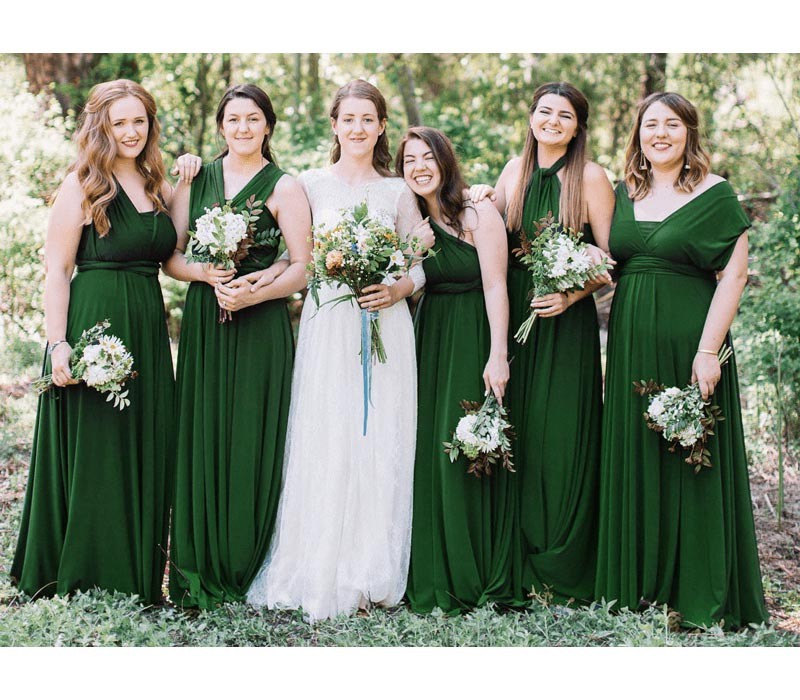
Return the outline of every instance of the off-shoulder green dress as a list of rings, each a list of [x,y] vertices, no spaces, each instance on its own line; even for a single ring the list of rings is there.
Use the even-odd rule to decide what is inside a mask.
[[[509,602],[513,596],[510,576],[514,507],[511,479],[516,476],[499,467],[491,477],[478,478],[466,473],[467,461],[462,455],[454,464],[444,451],[443,442],[451,440],[454,429],[465,411],[459,406],[460,400],[483,401],[485,388],[482,375],[491,347],[490,329],[485,305],[478,254],[474,246],[450,234],[433,223],[436,256],[423,261],[426,278],[425,292],[414,318],[418,369],[418,411],[410,565],[406,595],[414,612],[429,612],[436,606],[447,612],[469,609],[491,600]]]
[[[70,285],[66,338],[73,346],[84,330],[107,318],[111,322],[107,333],[119,337],[132,354],[138,377],[126,383],[131,405],[121,412],[101,394],[83,384],[51,389],[39,398],[30,468],[19,537],[10,576],[26,594],[53,595],[99,587],[107,590],[137,594],[143,602],[159,602],[166,558],[174,431],[174,380],[163,300],[158,280],[159,263],[167,259],[175,248],[176,232],[166,213],[139,212],[118,183],[117,194],[107,209],[111,230],[101,238],[92,224],[84,226],[76,257],[77,273]],[[45,358],[43,373],[51,372],[50,359]]]
[[[211,285],[193,281],[187,293],[177,367],[177,468],[170,555],[170,596],[175,605],[211,608],[223,602],[242,601],[266,554],[273,528],[280,490],[294,351],[293,337],[285,298],[268,301],[233,312],[232,321],[218,323],[219,306]],[[207,208],[225,203],[222,158],[204,166],[192,184],[190,199],[190,229]],[[265,203],[284,173],[270,162],[230,201],[236,210],[242,210],[250,196]],[[254,249],[238,264],[237,277],[269,266],[277,255],[277,240],[272,247]],[[279,227],[265,205],[256,226],[261,232]]]
[[[708,625],[722,622],[733,627],[766,620],[751,504],[735,362],[733,357],[724,367],[713,397],[725,416],[709,443],[713,465],[696,474],[680,452],[670,453],[664,437],[647,428],[643,415],[649,400],[632,392],[633,381],[652,379],[667,386],[685,387],[691,379],[692,365],[716,286],[715,273],[728,263],[738,239],[749,223],[729,183],[720,181],[659,222],[638,222],[624,183],[618,187],[609,248],[622,269],[610,316],[600,491],[600,532],[596,595],[636,610],[644,602],[666,604],[681,613],[685,625]]]

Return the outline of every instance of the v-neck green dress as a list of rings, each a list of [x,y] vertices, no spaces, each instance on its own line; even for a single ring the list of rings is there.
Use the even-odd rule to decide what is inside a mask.
[[[511,251],[519,246],[518,233],[509,232],[508,290],[510,303],[509,356],[513,356],[507,393],[510,419],[515,428],[514,461],[518,474],[520,547],[514,578],[525,596],[535,591],[552,595],[555,600],[591,601],[594,585],[597,527],[597,480],[602,404],[599,328],[594,298],[590,295],[578,301],[554,318],[537,318],[526,344],[520,345],[512,337],[530,311],[530,275]],[[557,174],[565,164],[565,157],[549,168],[536,168],[528,185],[523,211],[523,229],[533,234],[535,222],[551,213],[558,218],[561,187]],[[584,232],[585,242],[594,243],[589,227]]]
[[[422,262],[426,277],[425,291],[414,318],[418,371],[418,410],[410,564],[406,595],[414,612],[425,613],[437,607],[448,613],[465,610],[491,600],[510,603],[513,596],[510,575],[514,506],[510,479],[516,477],[500,467],[491,477],[477,478],[466,473],[467,461],[463,456],[452,464],[442,444],[450,439],[464,411],[459,404],[461,400],[482,401],[484,394],[483,370],[491,348],[491,336],[483,292],[479,260],[476,247],[448,233],[432,222],[437,255]]]
[[[172,464],[174,380],[163,300],[158,280],[159,264],[171,256],[177,237],[170,218],[164,213],[139,213],[118,183],[117,195],[107,208],[111,229],[102,239],[91,224],[84,227],[76,256],[77,275],[71,280],[66,337],[73,347],[83,331],[108,318],[111,324],[107,332],[120,338],[131,353],[139,376],[126,384],[130,406],[120,412],[103,395],[83,383],[50,390],[40,397],[19,539],[10,575],[24,593],[47,596],[98,587],[112,591],[137,594],[143,602],[160,602],[167,541]],[[45,357],[43,374],[51,371],[50,358]]]
[[[170,596],[175,605],[212,608],[221,603],[243,599],[266,554],[273,529],[280,487],[294,352],[293,337],[285,299],[272,300],[234,312],[232,321],[218,323],[219,308],[212,286],[194,281],[187,292],[177,366],[177,468],[170,556]],[[190,189],[190,227],[209,207],[225,203],[222,158],[204,166]],[[249,196],[265,202],[284,173],[270,162],[230,201],[235,209],[242,210]],[[253,249],[237,268],[237,277],[269,266],[276,258],[276,247]],[[256,226],[261,231],[279,226],[265,205]]]
[[[667,386],[683,387],[690,382],[692,365],[716,286],[715,271],[726,267],[740,234],[750,225],[730,185],[722,180],[658,223],[638,222],[624,182],[617,188],[615,213],[610,238],[610,249],[621,270],[610,316],[600,490],[600,530],[596,597],[617,601],[617,606],[638,609],[641,601],[665,604],[680,612],[687,627],[724,623],[727,628],[767,620],[752,516],[746,454],[741,419],[735,358],[726,364],[712,398],[725,415],[709,442],[713,465],[696,474],[680,452],[669,453],[667,441],[646,426],[643,416],[648,400],[633,393],[633,381],[653,379]]]

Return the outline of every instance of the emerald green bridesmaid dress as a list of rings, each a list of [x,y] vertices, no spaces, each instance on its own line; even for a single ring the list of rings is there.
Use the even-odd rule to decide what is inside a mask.
[[[731,627],[767,621],[753,521],[735,361],[733,357],[724,367],[713,397],[725,416],[709,442],[712,466],[697,473],[683,461],[685,454],[668,452],[668,444],[660,435],[648,429],[642,416],[649,400],[631,391],[634,380],[653,379],[668,386],[684,387],[691,379],[692,364],[716,285],[714,273],[727,265],[739,236],[750,225],[730,185],[722,180],[659,222],[637,222],[624,182],[618,188],[609,248],[622,269],[610,316],[600,488],[600,529],[596,597],[617,601],[617,606],[638,609],[642,601],[668,605],[682,614],[685,626],[700,626],[721,623]]]
[[[107,210],[112,229],[105,237],[99,237],[93,225],[84,226],[76,257],[77,273],[70,285],[66,338],[73,347],[83,331],[107,318],[111,324],[107,332],[120,338],[132,354],[138,377],[126,383],[131,406],[120,412],[104,396],[83,384],[48,390],[39,400],[30,468],[19,539],[10,575],[22,591],[30,595],[54,595],[95,587],[136,594],[145,602],[159,602],[165,565],[173,457],[174,378],[163,301],[158,280],[159,263],[169,258],[176,244],[176,232],[169,217],[162,213],[138,212],[120,185]],[[50,360],[46,356],[42,373],[50,373]]]
[[[414,316],[418,370],[418,408],[411,552],[406,595],[414,612],[426,613],[437,607],[448,613],[478,606],[490,600],[510,603],[513,596],[510,575],[514,510],[512,480],[516,476],[499,467],[491,477],[478,478],[465,473],[468,465],[463,455],[453,464],[444,449],[464,411],[459,404],[460,400],[482,401],[485,391],[482,375],[490,350],[490,332],[482,286],[480,265],[475,247],[432,224],[437,255],[423,262],[426,278],[425,293]]]
[[[175,605],[211,608],[223,602],[244,600],[247,589],[260,568],[270,542],[279,496],[294,352],[293,337],[285,299],[271,300],[233,312],[233,319],[221,325],[218,321],[219,306],[211,285],[193,281],[187,293],[177,365],[177,443],[176,478],[170,558],[170,596]],[[222,158],[204,166],[190,189],[190,229],[206,208],[225,203]],[[283,172],[270,162],[232,200],[233,207],[240,211],[251,196],[265,203]],[[253,249],[237,268],[237,276],[269,267],[277,255],[277,242],[274,247]],[[256,226],[261,231],[279,227],[265,205]]]
[[[594,585],[597,533],[597,480],[602,404],[599,328],[594,300],[591,295],[571,305],[560,316],[536,319],[526,345],[509,339],[509,355],[513,355],[508,388],[509,416],[517,432],[514,449],[519,488],[520,566],[516,567],[515,580],[527,596],[534,589],[559,601],[591,601]],[[536,168],[528,186],[523,211],[523,230],[533,233],[536,221],[552,212],[557,219],[559,210],[560,184],[557,174],[566,161],[564,157],[549,168]],[[511,337],[530,313],[530,275],[511,252],[519,245],[518,234],[509,233],[510,257],[508,279]],[[584,232],[585,242],[594,243],[589,227]]]

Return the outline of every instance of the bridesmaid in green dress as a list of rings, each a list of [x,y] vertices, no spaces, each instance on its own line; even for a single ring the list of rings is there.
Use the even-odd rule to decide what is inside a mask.
[[[178,232],[178,245],[165,270],[174,278],[191,282],[186,299],[177,367],[177,435],[176,480],[170,553],[170,597],[176,605],[209,608],[228,601],[241,601],[265,557],[272,532],[280,489],[294,350],[293,339],[285,297],[305,287],[305,267],[310,258],[310,212],[306,198],[298,183],[275,165],[269,143],[277,119],[268,95],[254,85],[229,87],[218,107],[215,121],[227,146],[218,159],[203,167],[191,185],[182,180],[176,189],[171,208]],[[274,233],[266,244],[252,246],[234,272],[186,261],[187,232],[206,209],[229,201],[235,210],[243,211],[249,198],[262,202],[257,228],[261,234]],[[275,282],[263,274],[276,258],[279,241],[275,230],[286,242],[291,264]],[[230,321],[218,323],[219,309],[233,313]]]
[[[656,93],[641,102],[626,157],[625,181],[618,186],[609,246],[622,265],[610,319],[600,487],[600,531],[596,595],[633,610],[648,602],[668,605],[682,614],[685,626],[721,624],[734,627],[766,621],[750,498],[747,462],[741,420],[735,359],[720,368],[716,355],[723,344],[731,344],[728,332],[747,278],[747,220],[729,183],[709,171],[710,159],[699,142],[697,110],[684,98],[674,93]],[[679,387],[697,381],[704,399],[710,395],[725,415],[709,442],[712,466],[696,474],[660,435],[648,429],[642,416],[648,401],[632,392],[632,381],[644,379]]]
[[[47,596],[98,587],[138,595],[143,602],[160,602],[168,529],[174,383],[162,295],[158,282],[159,263],[169,258],[177,237],[165,205],[171,194],[158,146],[160,129],[154,100],[142,87],[128,79],[99,84],[92,89],[77,131],[78,155],[54,202],[45,245],[46,270],[44,302],[48,348],[42,372],[51,373],[57,387],[40,396],[27,489],[18,544],[11,571],[12,578],[26,594]],[[70,346],[87,329],[107,318],[111,323],[108,333],[118,336],[132,354],[139,377],[126,384],[131,405],[123,411],[115,410],[99,392],[73,380],[69,367]]]
[[[466,473],[467,463],[463,456],[454,465],[444,451],[443,442],[448,441],[463,412],[460,400],[480,401],[490,390],[502,402],[509,373],[507,357],[508,301],[505,281],[507,249],[502,219],[488,200],[476,205],[468,204],[467,191],[451,144],[440,131],[426,127],[411,127],[401,143],[396,158],[396,171],[415,193],[423,215],[428,216],[434,233],[436,256],[423,262],[427,288],[414,317],[418,370],[418,422],[415,466],[411,556],[406,595],[414,612],[430,612],[435,606],[447,612],[471,608],[490,600],[512,601],[510,573],[514,497],[508,481],[516,476],[505,471],[480,479]]]
[[[597,480],[602,403],[599,327],[592,293],[607,280],[593,282],[580,292],[553,294],[529,301],[530,275],[514,255],[510,255],[508,278],[510,306],[510,332],[514,334],[533,307],[539,312],[527,344],[512,343],[513,360],[507,401],[510,419],[518,435],[513,446],[519,485],[518,510],[520,549],[514,577],[523,594],[543,593],[557,600],[591,600],[594,586],[597,528]],[[519,230],[533,233],[535,222],[550,212],[565,225],[584,232],[584,240],[605,250],[614,206],[612,187],[602,168],[586,159],[588,104],[583,94],[569,83],[548,83],[536,89],[529,114],[529,129],[523,155],[508,162],[495,187],[495,205],[506,217],[510,252],[519,246]],[[604,253],[593,247],[593,254],[598,261]]]

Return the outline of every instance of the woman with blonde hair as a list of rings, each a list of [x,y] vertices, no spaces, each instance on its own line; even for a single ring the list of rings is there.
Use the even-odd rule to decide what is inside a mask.
[[[170,194],[158,145],[160,130],[153,97],[134,81],[116,80],[94,86],[81,116],[76,138],[79,153],[54,202],[45,245],[46,279],[44,293],[45,321],[48,345],[43,372],[52,372],[56,387],[40,397],[20,535],[10,575],[18,587],[31,596],[60,594],[97,587],[138,595],[142,601],[159,602],[166,554],[172,457],[174,380],[158,272],[175,247],[176,234],[165,207]],[[70,372],[70,350],[83,332],[106,318],[110,321],[109,333],[118,337],[132,354],[138,377],[126,384],[130,406],[120,412],[97,391],[75,381]]]
[[[675,93],[654,93],[640,104],[626,155],[625,177],[618,187],[609,247],[622,266],[609,325],[600,486],[600,526],[596,595],[634,610],[647,603],[667,604],[680,613],[685,626],[723,625],[731,627],[767,621],[754,530],[734,357],[721,368],[717,355],[723,345],[731,345],[729,330],[747,279],[747,219],[729,182],[710,172],[710,159],[700,141],[697,110],[687,99]],[[711,397],[724,416],[709,439],[710,465],[695,473],[682,450],[672,451],[661,435],[649,429],[643,416],[649,400],[633,392],[633,381],[652,380],[671,388],[696,382],[704,400]]]
[[[508,162],[496,185],[495,205],[506,218],[509,252],[508,290],[510,305],[510,332],[514,333],[533,308],[539,313],[526,344],[509,343],[513,358],[506,403],[517,437],[513,444],[518,486],[519,547],[514,576],[523,593],[551,593],[559,599],[591,600],[593,590],[596,538],[597,496],[596,491],[602,399],[599,327],[592,292],[605,282],[590,282],[583,291],[552,294],[530,300],[530,275],[512,252],[520,246],[520,232],[533,236],[536,222],[551,214],[564,225],[582,233],[585,241],[605,249],[613,210],[613,189],[602,167],[586,159],[589,106],[585,96],[570,83],[545,83],[535,91],[529,113],[529,126],[523,155]]]

